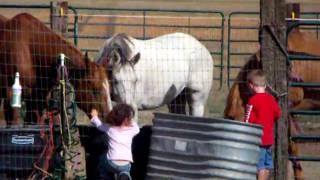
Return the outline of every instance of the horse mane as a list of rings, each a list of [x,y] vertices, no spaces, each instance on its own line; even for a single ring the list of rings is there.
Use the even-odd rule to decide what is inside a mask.
[[[226,106],[224,112],[224,116],[225,118],[241,120],[242,119],[236,119],[244,116],[244,106],[248,101],[253,92],[250,91],[246,83],[247,79],[248,73],[256,69],[262,69],[262,64],[259,55],[260,51],[255,52],[257,53],[251,55],[248,60],[245,64],[241,69],[237,76],[236,80],[233,84],[228,94]]]
[[[247,79],[248,72],[255,69],[262,69],[262,64],[259,55],[259,51],[256,52],[256,53],[250,56],[248,60],[245,64],[241,69],[237,76],[236,80],[241,83],[245,82]]]
[[[133,42],[131,41],[131,37],[124,33],[120,33],[113,36],[104,43],[104,45],[103,52],[100,52],[97,58],[99,62],[98,63],[105,57],[109,56],[114,50],[118,51],[119,54],[121,58],[121,62],[123,63],[127,60],[131,58],[133,52],[130,46],[130,44],[133,45]]]

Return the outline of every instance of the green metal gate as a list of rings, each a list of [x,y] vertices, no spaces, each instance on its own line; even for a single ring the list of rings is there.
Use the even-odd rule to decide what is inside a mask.
[[[288,27],[287,31],[287,35],[295,28],[303,26],[306,27],[312,27],[316,26],[318,28],[319,24],[320,26],[320,21],[311,20],[311,21],[296,20]],[[320,142],[320,134],[315,134],[311,135],[305,134],[298,134],[300,135],[295,135],[290,137],[291,140],[297,142]],[[320,60],[320,56],[303,55],[299,55],[289,54],[288,60],[291,61],[318,61]],[[309,82],[288,82],[288,86],[291,87],[315,88],[320,88],[320,82],[313,83]],[[319,153],[316,155],[309,155],[289,156],[290,161],[291,160],[306,161],[320,161],[320,155]],[[320,115],[320,111],[318,110],[294,110],[290,109],[289,112],[291,115],[308,116]]]
[[[228,22],[228,27],[227,33],[228,31],[227,58],[227,84],[230,88],[232,84],[241,67],[245,64],[248,57],[252,55],[257,51],[259,47],[258,34],[259,30],[260,16],[259,12],[232,12],[227,16]],[[320,12],[302,12],[300,17],[307,18],[320,19]],[[320,29],[320,25],[316,25],[313,27],[303,27],[303,29],[312,29],[317,39],[319,39]]]

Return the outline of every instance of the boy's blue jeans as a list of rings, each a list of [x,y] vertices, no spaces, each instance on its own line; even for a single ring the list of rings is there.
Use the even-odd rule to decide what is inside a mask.
[[[273,164],[272,151],[272,147],[270,146],[260,146],[259,160],[257,165],[257,169],[259,170],[266,169],[273,169]]]
[[[130,173],[131,165],[130,163],[126,165],[120,166],[115,164],[110,160],[107,159],[106,154],[104,154],[99,157],[99,162],[97,170],[98,170],[97,175],[99,180],[114,180],[115,173],[117,175],[119,175],[121,173],[126,173],[130,178],[131,180]]]

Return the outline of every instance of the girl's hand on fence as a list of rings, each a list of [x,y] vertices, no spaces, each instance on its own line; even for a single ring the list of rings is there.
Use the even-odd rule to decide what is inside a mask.
[[[98,111],[96,109],[92,109],[91,111],[91,115],[92,119],[93,117],[97,117],[98,115]]]

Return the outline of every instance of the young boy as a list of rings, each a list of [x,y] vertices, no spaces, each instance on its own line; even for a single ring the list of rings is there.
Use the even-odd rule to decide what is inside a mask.
[[[249,100],[246,109],[246,115],[247,115],[245,120],[251,123],[262,125],[263,127],[262,142],[261,140],[260,150],[259,161],[257,166],[258,172],[257,176],[258,180],[268,180],[270,171],[273,167],[272,151],[271,147],[274,142],[274,125],[275,121],[279,119],[281,112],[280,108],[278,104],[273,96],[266,92],[266,76],[262,70],[253,70],[248,76],[248,85],[251,90],[253,90],[254,94]]]

